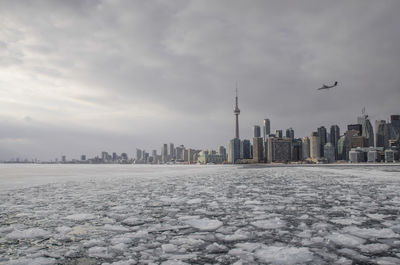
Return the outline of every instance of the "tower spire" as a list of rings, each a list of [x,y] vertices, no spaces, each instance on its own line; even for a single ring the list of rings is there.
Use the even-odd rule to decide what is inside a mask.
[[[238,94],[237,81],[236,83],[236,87],[235,102],[236,104],[234,109],[235,121],[235,138],[238,138],[239,140],[239,121],[238,117],[240,113],[240,109],[238,107]]]

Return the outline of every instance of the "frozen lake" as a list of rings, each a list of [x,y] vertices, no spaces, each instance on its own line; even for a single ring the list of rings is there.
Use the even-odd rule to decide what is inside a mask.
[[[213,166],[157,166],[135,165],[22,165],[0,164],[0,264],[277,264],[400,264],[400,165],[368,166],[271,167]]]

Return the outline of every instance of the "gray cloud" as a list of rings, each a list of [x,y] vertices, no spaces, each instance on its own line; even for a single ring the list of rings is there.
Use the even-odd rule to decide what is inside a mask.
[[[239,82],[241,136],[249,138],[253,124],[261,124],[263,118],[271,118],[273,129],[294,128],[297,136],[309,135],[317,126],[338,124],[342,127],[355,121],[363,105],[373,119],[387,119],[390,114],[399,113],[398,100],[400,96],[399,58],[400,34],[398,12],[400,3],[392,1],[172,1],[0,1],[0,99],[2,103],[1,120],[5,129],[1,136],[0,146],[10,151],[0,155],[1,160],[12,154],[35,156],[47,159],[60,154],[95,153],[104,149],[125,151],[132,154],[135,147],[158,148],[164,142],[180,143],[199,148],[213,148],[228,141],[233,135],[233,102],[235,82]],[[316,87],[338,79],[340,86],[329,91],[315,91]],[[33,134],[21,133],[26,131],[37,132]],[[45,149],[36,147],[47,145]]]

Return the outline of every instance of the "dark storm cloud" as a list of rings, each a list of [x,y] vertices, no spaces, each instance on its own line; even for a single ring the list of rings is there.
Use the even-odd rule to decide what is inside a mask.
[[[51,142],[54,147],[42,152],[22,144],[18,151],[45,157],[64,150],[74,155],[73,148],[84,145],[88,153],[128,142],[130,147],[158,148],[161,143],[171,141],[201,148],[214,147],[225,142],[233,136],[233,117],[232,113],[235,82],[239,83],[241,136],[250,137],[251,125],[261,124],[263,118],[271,118],[273,130],[294,127],[297,136],[308,135],[320,125],[340,124],[343,130],[346,124],[354,122],[364,105],[373,119],[387,119],[390,114],[399,112],[398,103],[400,97],[399,56],[400,36],[398,12],[400,5],[398,1],[164,1],[0,1],[0,66],[2,70],[0,85],[2,101],[7,108],[2,110],[1,119],[6,126],[9,122],[39,127],[43,132],[34,137],[30,134],[23,136],[34,144]],[[315,91],[323,83],[329,83],[339,80],[339,87],[328,91]],[[17,129],[7,135],[3,134],[1,142],[12,149],[12,134],[20,135]],[[75,136],[57,144],[57,136],[66,134]],[[32,121],[28,122],[22,118],[30,116]]]

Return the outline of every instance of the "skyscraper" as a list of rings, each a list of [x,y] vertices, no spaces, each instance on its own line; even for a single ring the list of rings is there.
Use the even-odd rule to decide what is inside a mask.
[[[280,138],[284,137],[283,136],[282,130],[276,130],[275,137]]]
[[[390,137],[390,124],[387,124],[385,120],[376,120],[375,123],[375,130],[376,136],[375,134],[376,143],[376,147],[383,147],[385,150],[388,146],[388,144]]]
[[[256,125],[254,125],[253,128],[253,138],[256,137],[261,137],[261,131],[260,126]]]
[[[254,162],[259,163],[260,163],[264,161],[263,152],[264,154],[263,147],[263,138],[259,137],[254,137],[253,140],[253,158]]]
[[[176,156],[175,155],[175,150],[174,145],[173,143],[169,143],[168,148],[168,160],[175,160]]]
[[[307,136],[302,138],[302,143],[303,159],[306,159],[310,157],[310,141],[309,136],[308,138]]]
[[[242,146],[243,152],[242,150],[243,155],[243,159],[250,159],[252,157],[251,150],[251,145],[250,140],[249,140],[246,139],[242,141]]]
[[[230,140],[228,146],[228,162],[234,164],[240,159],[240,147],[241,143],[240,139],[236,138]]]
[[[400,140],[400,115],[391,115],[391,135],[390,139]]]
[[[162,162],[165,163],[168,161],[168,144],[163,144],[162,149],[161,147],[161,152]]]
[[[320,154],[320,139],[318,133],[319,132],[313,132],[310,139],[310,157],[313,159],[317,159],[321,157]]]
[[[271,133],[270,130],[270,120],[268,119],[264,119],[264,123],[263,130],[264,141],[265,141],[267,136]]]
[[[240,113],[240,109],[238,107],[238,96],[237,87],[236,89],[236,95],[235,100],[236,104],[234,109],[235,121],[235,138],[238,138],[239,140],[239,121],[238,117]]]
[[[289,139],[285,138],[281,138],[269,137],[267,141],[268,142],[267,147],[268,145],[268,162],[286,162],[291,161],[292,151],[292,141]]]
[[[327,142],[327,132],[325,127],[323,126],[322,126],[318,128],[318,132],[320,147],[320,157],[324,157],[324,146]]]
[[[367,140],[367,146],[374,146],[374,139],[373,128],[371,124],[367,114],[365,114],[365,110],[363,108],[363,115],[357,118],[357,123],[360,124],[361,124],[361,130],[362,128],[361,135],[362,136],[364,136]]]
[[[294,140],[294,130],[292,128],[288,128],[286,131],[286,137],[292,139],[290,140]]]
[[[330,129],[330,144],[331,142],[334,148],[335,154],[335,159],[339,158],[338,157],[337,147],[337,143],[340,137],[340,129],[338,125],[332,125]]]

